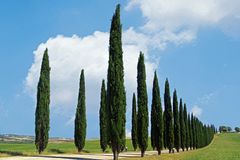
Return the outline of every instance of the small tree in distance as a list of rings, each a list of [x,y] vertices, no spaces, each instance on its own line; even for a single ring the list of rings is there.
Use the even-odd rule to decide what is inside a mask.
[[[183,108],[182,99],[180,99],[179,113],[180,121],[180,128],[181,142],[181,147],[183,151],[185,150],[186,140],[186,130],[184,118],[184,113]]]
[[[102,80],[101,93],[100,109],[99,113],[100,117],[100,145],[103,152],[105,152],[106,149],[108,145],[108,125],[107,104],[106,95],[105,80]]]
[[[163,122],[162,107],[161,103],[160,92],[159,88],[157,74],[155,70],[154,76],[152,94],[152,101],[151,118],[151,142],[152,148],[157,150],[159,156],[161,153],[161,151],[163,147]]]
[[[173,107],[174,123],[174,146],[177,151],[178,152],[179,152],[180,146],[180,127],[179,118],[178,103],[177,92],[178,91],[174,90],[173,99]]]
[[[240,128],[239,127],[235,127],[235,131],[238,132],[240,132]]]
[[[134,150],[135,152],[136,150],[138,145],[137,136],[137,117],[136,102],[136,98],[135,93],[133,93],[132,104],[132,128],[131,133],[132,143]]]
[[[164,102],[165,110],[165,122],[164,126],[165,124],[164,132],[165,132],[164,134],[166,142],[164,143],[166,143],[166,147],[169,149],[169,153],[173,152],[174,142],[173,119],[173,115],[171,102],[170,89],[168,79],[166,79],[165,84]]]

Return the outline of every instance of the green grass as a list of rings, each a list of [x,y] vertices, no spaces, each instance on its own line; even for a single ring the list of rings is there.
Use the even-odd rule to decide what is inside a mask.
[[[0,156],[7,156],[24,155],[28,156],[29,155],[36,155],[38,154],[36,150],[35,145],[32,143],[18,143],[20,144],[14,143],[1,143],[0,141]],[[42,153],[45,154],[75,154],[78,152],[77,151],[73,142],[60,142],[58,143],[49,143],[47,149]],[[82,153],[80,154],[93,153],[102,153],[99,142],[99,140],[88,140]],[[126,142],[126,146],[127,146],[129,151],[133,151],[131,140],[128,139]],[[110,154],[111,150],[109,149],[105,152],[109,152]]]
[[[164,154],[159,157],[157,156],[151,156],[143,158],[137,158],[125,159],[128,160],[178,160],[240,160],[240,134],[234,133],[228,133],[224,134],[216,135],[212,143],[208,146],[204,148],[192,151],[185,152],[173,154]]]
[[[202,149],[191,151],[179,153],[171,154],[162,154],[160,157],[156,156],[151,156],[143,158],[138,157],[134,158],[124,159],[127,160],[183,160],[240,160],[240,134],[231,133],[216,135],[212,143],[208,146]],[[37,155],[36,149],[34,144],[28,143],[23,144],[9,143],[0,143],[0,156],[28,155]],[[76,154],[77,151],[73,143],[69,142],[62,143],[49,143],[47,148],[43,154]],[[85,150],[80,154],[93,153],[101,153],[100,145],[99,144],[99,140],[92,140],[90,141],[86,141]],[[131,140],[127,140],[126,143],[129,151],[133,150],[131,143]],[[150,144],[149,145],[149,149],[151,149]],[[109,149],[107,152],[111,152]]]

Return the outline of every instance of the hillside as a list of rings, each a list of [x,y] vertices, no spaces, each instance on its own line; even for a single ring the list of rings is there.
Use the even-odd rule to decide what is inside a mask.
[[[192,151],[179,153],[180,154],[163,154],[161,157],[153,156],[146,157],[140,160],[189,160],[239,160],[240,158],[240,134],[238,133],[225,133],[223,134],[215,135],[215,137],[212,143],[208,146],[204,148]],[[125,160],[139,160],[139,158],[131,158],[127,159]]]
[[[11,134],[4,134],[0,135],[0,143],[33,143],[34,141],[34,136],[21,135]],[[71,142],[74,140],[69,138],[55,137],[53,137],[48,140],[51,142]]]

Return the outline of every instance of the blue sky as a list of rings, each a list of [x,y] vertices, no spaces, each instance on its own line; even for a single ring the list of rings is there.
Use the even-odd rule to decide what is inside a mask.
[[[127,119],[127,131],[129,135],[130,127],[131,95],[136,89],[136,62],[140,49],[145,53],[148,78],[147,82],[149,99],[149,105],[151,100],[152,74],[156,68],[159,77],[161,94],[163,97],[164,83],[167,76],[170,82],[171,92],[175,87],[178,92],[178,98],[182,97],[187,104],[189,111],[193,111],[203,122],[217,125],[229,125],[233,127],[240,125],[238,99],[240,87],[239,63],[240,41],[240,2],[233,0],[226,7],[227,0],[216,2],[209,0],[196,1],[186,0],[180,4],[177,0],[173,1],[174,5],[162,0],[151,1],[143,0],[120,1],[115,2],[110,0],[102,1],[98,0],[82,1],[73,0],[67,1],[15,1],[0,2],[0,36],[1,50],[0,57],[1,61],[0,66],[0,133],[11,133],[29,135],[34,135],[34,121],[36,84],[38,80],[38,76],[42,53],[45,47],[48,47],[52,70],[51,93],[51,125],[50,136],[73,137],[73,120],[76,106],[79,75],[81,68],[85,69],[87,81],[87,94],[88,138],[98,137],[98,115],[101,79],[106,77],[108,37],[111,17],[114,11],[117,2],[121,3],[121,18],[123,26],[123,45],[125,58],[125,78],[128,104]]]

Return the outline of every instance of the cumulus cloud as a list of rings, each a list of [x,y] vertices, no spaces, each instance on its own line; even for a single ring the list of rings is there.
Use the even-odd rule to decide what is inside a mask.
[[[202,113],[202,108],[200,108],[200,107],[196,105],[192,107],[194,108],[191,109],[191,113],[192,112],[194,116],[200,117]]]
[[[55,114],[58,113],[69,117],[69,121],[65,125],[71,125],[74,119],[72,116],[74,115],[76,105],[79,86],[79,78],[81,69],[85,70],[87,114],[94,114],[97,119],[99,106],[101,81],[106,78],[107,74],[108,56],[108,49],[109,33],[96,31],[92,35],[81,37],[75,35],[71,37],[68,37],[60,35],[50,38],[45,42],[40,44],[34,52],[34,61],[29,71],[25,81],[25,87],[27,92],[35,97],[36,93],[37,83],[39,79],[40,68],[43,54],[45,48],[48,48],[51,70],[51,106]],[[127,94],[128,106],[132,106],[130,104],[132,93],[136,91],[137,62],[140,51],[144,51],[146,60],[147,79],[148,87],[150,87],[154,71],[158,65],[151,61],[150,62],[147,47],[143,44],[138,42],[137,38],[131,35],[140,36],[130,30],[128,30],[123,33],[123,41],[125,81],[125,85]],[[130,110],[128,109],[128,115]]]
[[[156,42],[162,41],[161,45],[164,44],[166,45],[168,42],[172,42],[176,44],[180,44],[190,42],[196,38],[197,33],[199,29],[205,27],[214,26],[218,27],[227,33],[232,34],[239,34],[240,32],[239,25],[240,27],[240,0],[182,0],[181,1],[177,0],[130,0],[128,4],[125,8],[128,11],[136,7],[140,9],[142,15],[146,20],[143,26],[140,27],[142,32],[149,36],[157,35]]]
[[[138,61],[139,51],[143,51],[145,55],[147,75],[147,83],[148,89],[150,88],[154,70],[157,68],[159,62],[158,55],[155,59],[149,54],[149,50],[153,49],[164,50],[170,42],[177,45],[192,42],[196,37],[197,33],[201,27],[212,26],[218,26],[225,31],[230,30],[232,32],[239,29],[236,25],[240,18],[240,1],[236,0],[203,0],[199,1],[185,0],[180,1],[176,0],[171,0],[167,1],[161,0],[130,0],[128,4],[125,8],[128,11],[135,7],[139,8],[145,20],[144,24],[136,28],[131,27],[123,32],[123,40],[125,79],[125,83],[127,95],[127,105],[130,106],[132,92],[136,91],[137,59]],[[79,78],[81,69],[85,69],[86,87],[86,92],[87,114],[98,114],[100,95],[101,80],[106,78],[108,59],[108,47],[109,33],[97,31],[92,34],[84,37],[80,37],[76,35],[69,37],[61,35],[49,38],[46,42],[41,43],[34,52],[34,61],[25,80],[25,89],[31,96],[35,97],[41,62],[44,50],[48,47],[51,69],[51,106],[55,113],[61,114],[70,118],[66,125],[72,124],[76,105],[79,85]],[[195,105],[192,110],[195,115],[200,116],[203,110]],[[127,113],[127,117],[130,117],[129,107]],[[233,31],[229,26],[235,26]],[[129,120],[127,124],[129,127]]]

